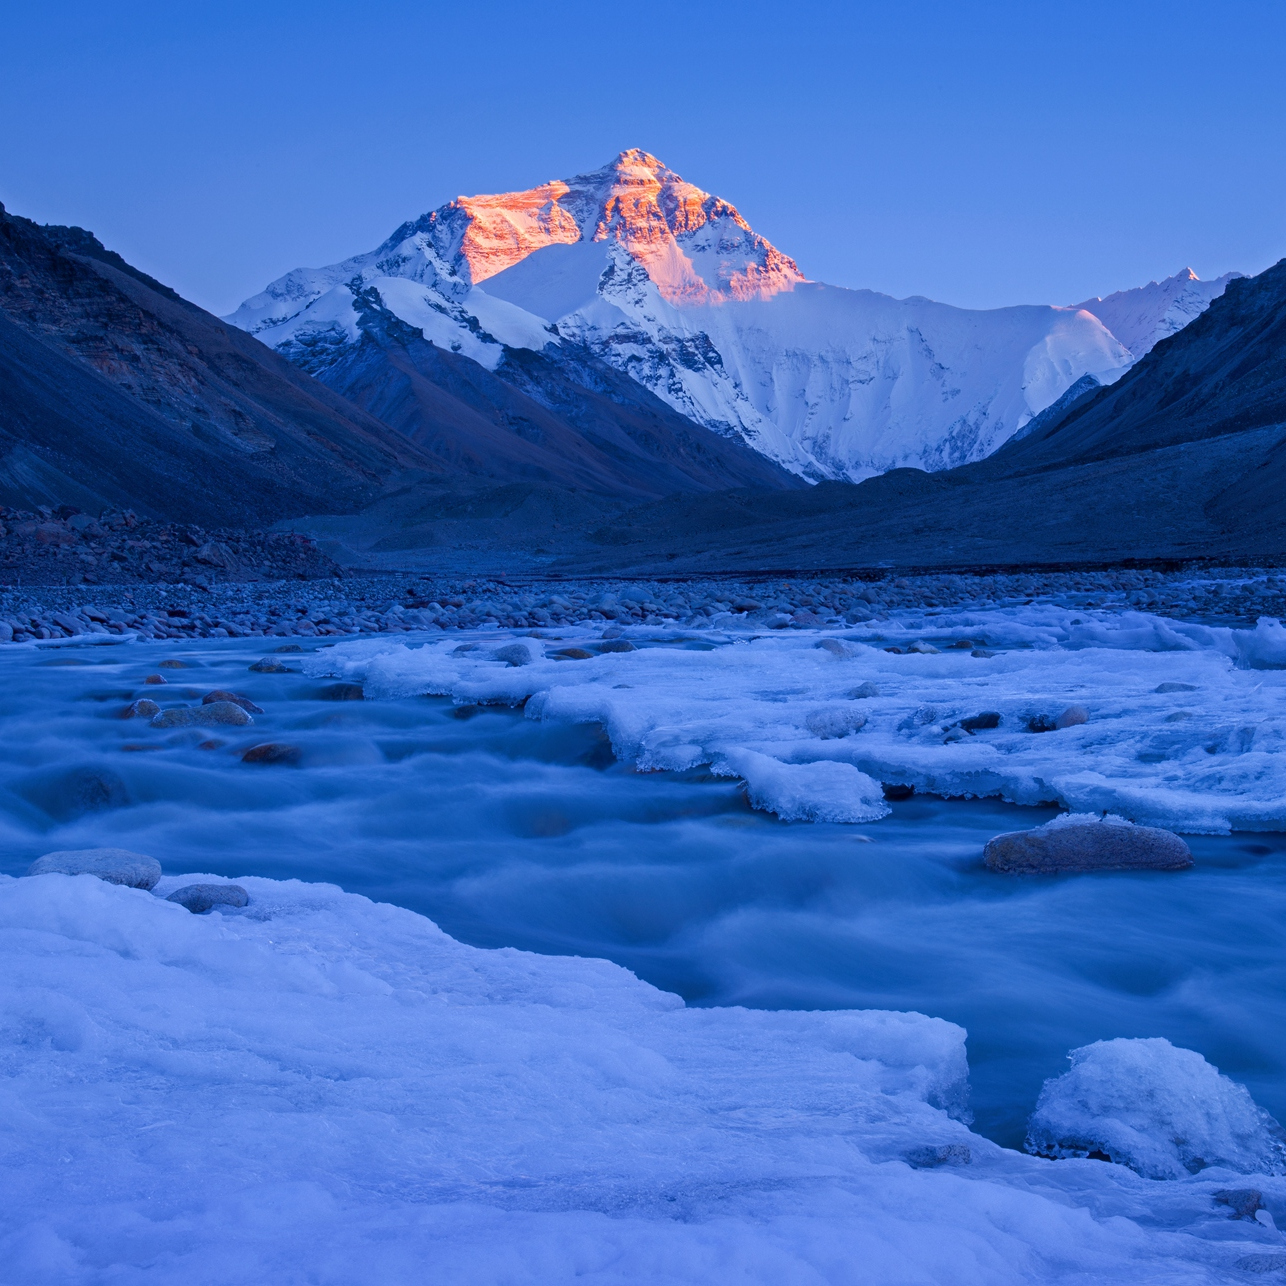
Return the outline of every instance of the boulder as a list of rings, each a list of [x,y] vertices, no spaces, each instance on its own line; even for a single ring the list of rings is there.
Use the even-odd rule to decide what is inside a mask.
[[[1159,684],[1154,690],[1155,693],[1161,694],[1181,692],[1190,692],[1198,690],[1196,685],[1180,682],[1169,681]]]
[[[240,705],[230,701],[215,701],[195,707],[179,707],[163,711],[153,718],[150,725],[155,728],[171,728],[220,725],[243,726],[251,724],[254,720]]]
[[[147,685],[164,685],[168,682],[164,677],[158,674],[147,675],[143,682]]]
[[[216,689],[206,694],[203,698],[203,704],[212,704],[216,702],[230,702],[239,706],[249,714],[262,714],[264,710],[255,703],[242,695],[225,690]]]
[[[532,655],[530,649],[523,643],[510,643],[495,650],[492,654],[493,659],[503,662],[514,667],[524,666],[532,663]]]
[[[855,700],[868,699],[880,696],[880,690],[874,683],[866,681],[848,693],[849,699]]]
[[[1136,825],[1123,819],[1086,814],[1066,814],[1039,828],[997,835],[987,843],[983,854],[990,870],[1007,873],[1043,873],[1127,870],[1176,870],[1190,868],[1194,863],[1187,843],[1167,830]]]
[[[1087,723],[1090,714],[1084,707],[1073,705],[1064,710],[1054,721],[1055,730],[1060,730]]]
[[[917,640],[908,646],[906,650],[907,654],[938,654],[941,650],[933,645],[923,641]]]
[[[141,698],[128,705],[122,712],[121,718],[129,719],[140,717],[152,718],[160,713],[160,706],[154,701],[148,698]]]
[[[603,653],[624,653],[636,650],[635,646],[624,638],[604,641],[598,645],[598,652]]]
[[[581,648],[575,647],[568,647],[556,651],[550,654],[552,658],[558,660],[577,659],[592,659],[594,654]]]
[[[248,667],[250,671],[261,673],[294,673],[289,667],[272,657],[265,657]]]
[[[1001,716],[998,712],[986,711],[960,720],[958,726],[967,733],[973,734],[978,731],[995,729],[1001,723]]]
[[[161,878],[161,866],[153,857],[118,848],[93,848],[91,849],[58,851],[47,853],[35,861],[26,873],[30,876],[52,873],[72,875],[89,874],[111,883],[142,889],[151,889]]]
[[[249,900],[245,888],[235,884],[212,884],[206,883],[185,886],[169,894],[166,900],[183,906],[194,914],[206,913],[219,904],[238,908],[246,906]]]
[[[818,641],[814,646],[818,649],[823,650],[837,657],[848,657],[849,651],[841,641],[831,638],[827,638]]]

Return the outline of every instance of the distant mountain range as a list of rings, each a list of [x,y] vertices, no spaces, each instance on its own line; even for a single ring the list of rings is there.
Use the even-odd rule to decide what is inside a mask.
[[[247,301],[228,318],[369,410],[383,397],[369,352],[356,379],[351,352],[373,338],[375,315],[394,317],[424,342],[504,377],[520,352],[541,354],[541,370],[529,394],[565,366],[583,367],[588,356],[622,373],[692,422],[747,445],[803,478],[858,480],[902,466],[936,471],[987,457],[1087,375],[1100,385],[1115,380],[1158,342],[1198,316],[1236,274],[1201,283],[1191,272],[1070,307],[1023,306],[980,311],[809,282],[792,260],[752,230],[733,205],[686,182],[652,155],[634,149],[592,173],[509,194],[460,198],[398,228],[380,247],[327,268],[293,270]],[[433,416],[407,398],[397,413],[400,427],[415,437]]]

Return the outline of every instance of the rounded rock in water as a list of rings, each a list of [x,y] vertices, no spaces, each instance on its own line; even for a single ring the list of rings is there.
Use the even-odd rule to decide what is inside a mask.
[[[860,711],[845,707],[831,707],[813,711],[806,718],[805,723],[810,732],[822,739],[842,738],[858,731],[865,726],[867,719],[866,715]]]
[[[158,882],[162,873],[160,864],[152,857],[121,848],[91,848],[93,849],[55,851],[45,854],[33,863],[27,872],[29,876],[55,873],[68,875],[89,874],[110,883],[148,890]]]
[[[1136,825],[1120,818],[1088,814],[1063,816],[1032,830],[1007,833],[992,838],[983,850],[987,866],[994,871],[1019,874],[1137,870],[1182,870],[1194,865],[1189,845],[1179,836],[1162,829]]]

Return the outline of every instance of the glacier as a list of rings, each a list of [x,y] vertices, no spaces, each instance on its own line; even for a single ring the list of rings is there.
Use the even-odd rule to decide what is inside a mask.
[[[373,308],[385,308],[435,344],[496,370],[507,347],[555,351],[564,343],[583,345],[700,425],[743,441],[804,478],[859,480],[895,468],[945,469],[988,456],[1081,379],[1110,384],[1161,339],[1181,328],[1221,292],[1229,277],[1201,283],[1188,269],[1165,281],[1067,307],[1027,305],[981,311],[810,282],[793,261],[752,230],[734,206],[685,181],[652,155],[632,149],[597,171],[522,192],[461,198],[401,226],[376,250],[321,269],[297,269],[270,284],[226,318],[317,374],[360,337],[362,318]]]

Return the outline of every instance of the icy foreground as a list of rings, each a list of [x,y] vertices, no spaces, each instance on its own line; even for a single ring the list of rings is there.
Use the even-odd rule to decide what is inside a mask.
[[[382,641],[343,643],[306,659],[306,672],[362,682],[368,697],[448,694],[460,703],[523,704],[530,719],[604,725],[617,756],[643,770],[683,770],[707,763],[716,774],[742,777],[754,804],[793,821],[870,822],[886,814],[880,783],[896,783],[943,796],[996,796],[1024,805],[1055,802],[1077,813],[1110,812],[1140,823],[1195,833],[1286,829],[1286,628],[1264,619],[1253,629],[1216,628],[1134,612],[1097,613],[1041,605],[873,623],[850,630],[793,630],[765,635],[711,629],[691,651],[682,632],[639,627],[616,631],[639,646],[578,661],[557,658],[576,632],[525,641],[531,664],[511,665],[483,641],[461,649],[457,635],[418,646]],[[1081,708],[1086,722],[1053,730],[1059,714]]]
[[[1282,1237],[1261,1224],[1230,1220],[1213,1195],[1242,1176],[1217,1170],[1163,1184],[1094,1160],[1047,1161],[1004,1150],[972,1134],[945,1109],[959,1109],[966,1069],[961,1028],[913,1013],[692,1010],[607,962],[463,947],[420,916],[325,886],[244,878],[252,900],[246,911],[197,917],[156,895],[78,875],[0,880],[0,1020],[5,1024],[1,1260],[10,1283],[141,1283],[660,1282],[1225,1282],[1272,1263]],[[1286,1198],[1281,1180],[1254,1180],[1270,1206]]]
[[[377,249],[320,269],[298,268],[266,286],[227,319],[322,377],[387,310],[435,344],[496,371],[511,348],[557,351],[568,341],[585,346],[702,426],[736,437],[803,477],[859,480],[896,467],[947,468],[985,457],[1086,375],[1110,384],[1159,340],[1183,327],[1224,290],[1228,277],[1202,284],[1188,269],[1165,281],[1068,307],[1020,306],[982,311],[956,308],[920,297],[905,299],[809,282],[791,259],[758,235],[731,204],[685,181],[654,156],[634,148],[597,171],[522,192],[461,198],[402,225]]]

